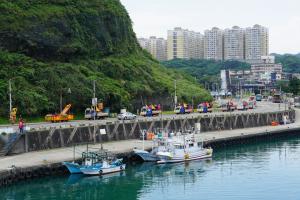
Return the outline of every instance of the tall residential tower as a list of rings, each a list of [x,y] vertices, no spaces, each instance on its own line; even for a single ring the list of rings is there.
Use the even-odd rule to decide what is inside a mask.
[[[239,60],[241,61],[245,59],[244,44],[244,35],[245,33],[244,29],[241,28],[237,26],[235,26],[231,29],[225,29],[224,32],[224,60]]]
[[[179,27],[177,27],[173,29],[175,30],[170,30],[168,31],[167,48],[168,60],[177,59],[175,58],[186,59],[190,59],[192,58],[199,59],[203,58],[203,35],[197,32],[186,30],[188,29],[183,29]]]
[[[223,60],[223,31],[220,29],[216,27],[215,27],[210,30],[205,30],[204,35],[204,59]]]
[[[269,33],[268,28],[259,25],[255,25],[252,27],[246,28],[245,35],[245,57],[246,61],[248,61],[255,62],[260,60],[262,56],[267,56],[269,53]]]
[[[153,36],[152,35],[149,39],[141,38],[138,39],[140,46],[146,50],[150,53],[151,53],[153,57],[160,61],[164,61],[167,60],[167,42],[165,39],[161,38],[157,38]]]

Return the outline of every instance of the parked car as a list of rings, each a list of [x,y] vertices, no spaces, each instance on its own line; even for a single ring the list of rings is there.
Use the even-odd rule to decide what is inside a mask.
[[[136,115],[129,112],[125,112],[125,113],[118,114],[117,118],[120,120],[131,120],[136,119],[137,116]]]

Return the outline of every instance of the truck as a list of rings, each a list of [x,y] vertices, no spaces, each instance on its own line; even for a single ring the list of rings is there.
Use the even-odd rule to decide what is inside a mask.
[[[229,101],[226,103],[223,102],[221,105],[220,110],[223,112],[229,112],[233,111],[237,109],[237,105],[236,103],[232,101]]]
[[[279,93],[275,93],[272,98],[272,102],[275,103],[282,103],[281,94]]]
[[[68,114],[69,110],[70,112],[71,104],[67,104],[69,105],[66,105],[64,109],[58,114],[47,114],[45,117],[45,121],[48,122],[56,123],[57,122],[66,122],[74,119],[74,115],[72,114]]]
[[[262,95],[260,94],[256,94],[256,101],[262,101]]]
[[[211,113],[212,111],[212,103],[202,103],[198,105],[197,108],[197,112],[202,113],[207,113],[207,112]]]
[[[161,110],[160,105],[156,106],[143,106],[141,109],[140,116],[145,116],[143,117],[149,116],[147,117],[158,116],[160,113],[161,115]]]
[[[109,113],[107,112],[103,112],[103,103],[99,103],[94,106],[89,107],[91,108],[87,108],[86,107],[85,112],[84,118],[88,120],[99,119],[103,119],[109,116]]]

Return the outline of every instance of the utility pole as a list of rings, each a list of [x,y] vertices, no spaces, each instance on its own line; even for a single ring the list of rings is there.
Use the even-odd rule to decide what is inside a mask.
[[[71,92],[72,94],[71,88],[68,88],[68,90],[69,98],[68,103],[71,103]]]
[[[12,92],[11,79],[9,79],[9,110],[10,114],[12,110]]]
[[[95,80],[93,80],[93,96],[95,102],[96,95],[96,91]],[[95,120],[97,112],[96,114],[96,110],[97,102],[93,103],[95,104],[94,107],[94,120]],[[94,128],[95,129],[95,126],[94,124]],[[94,130],[94,132],[96,131]]]
[[[177,90],[176,92],[177,88],[177,85],[176,80],[175,78],[174,85],[175,90],[174,95],[174,105],[175,103],[174,109],[176,107],[177,103],[177,92],[176,94]]]
[[[60,112],[62,112],[62,100],[63,102],[62,97],[62,88],[60,91]]]
[[[93,98],[95,98],[96,94],[94,93],[96,93],[95,80],[93,82]]]

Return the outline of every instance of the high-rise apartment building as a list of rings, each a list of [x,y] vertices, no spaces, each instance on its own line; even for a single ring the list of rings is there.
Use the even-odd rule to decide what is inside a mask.
[[[210,30],[205,30],[204,35],[204,59],[210,59],[219,60],[223,60],[223,31],[220,29],[216,27],[215,27]]]
[[[231,28],[233,29],[225,29],[224,32],[224,60],[239,60],[241,61],[245,59],[244,42],[244,38],[245,30],[237,26],[235,26]]]
[[[255,62],[260,60],[262,56],[267,56],[269,53],[269,33],[268,28],[259,25],[255,25],[252,27],[246,28],[245,35],[245,58],[246,60],[251,62]]]
[[[138,39],[138,41],[141,47],[151,53],[153,57],[160,61],[168,60],[167,59],[167,42],[165,39],[161,38],[156,38],[155,36],[151,36],[149,39],[141,38]]]
[[[188,29],[183,29],[179,27],[174,28],[174,30],[168,30],[167,49],[168,60],[176,59],[177,58],[184,59],[199,58],[197,59],[203,58],[203,35],[197,32],[186,30]]]
[[[150,52],[149,41],[149,39],[145,38],[138,38],[139,45],[144,49]]]
[[[236,26],[228,29],[222,30],[216,27],[209,30],[205,30],[204,35],[203,34],[178,27],[168,31],[167,41],[162,38],[151,37],[148,39],[142,38],[138,39],[141,46],[153,55],[157,59],[161,61],[166,60],[170,60],[178,58],[181,59],[201,59],[226,60],[234,60],[245,61],[251,64],[256,63],[261,63],[261,56],[268,56],[269,50],[269,33],[267,28],[259,25],[255,25],[247,29]]]

